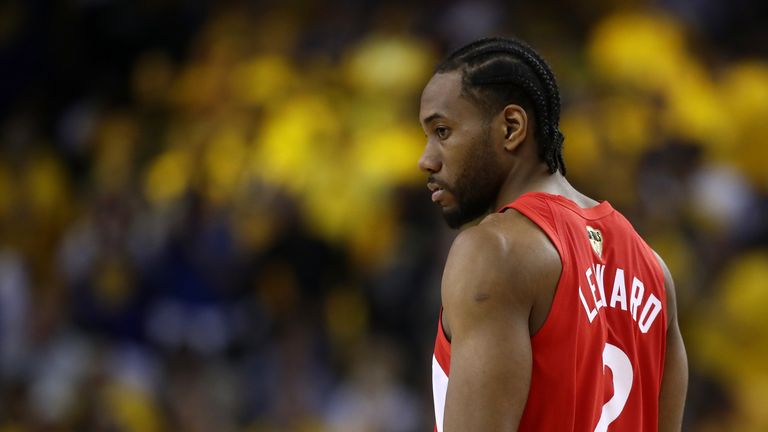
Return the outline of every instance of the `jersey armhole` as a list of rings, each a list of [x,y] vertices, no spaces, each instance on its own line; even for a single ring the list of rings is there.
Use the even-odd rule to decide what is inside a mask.
[[[560,258],[562,269],[552,298],[552,302],[546,317],[542,325],[535,333],[531,335],[531,342],[535,344],[535,341],[544,337],[548,333],[548,328],[552,326],[552,321],[551,317],[556,316],[561,306],[557,300],[564,282],[564,277],[567,273],[570,263],[569,257],[565,256],[567,252],[563,248],[558,235],[557,221],[554,217],[550,218],[552,225],[546,220],[535,210],[527,204],[520,202],[514,202],[508,207],[517,211],[534,223],[547,237],[556,249]],[[542,204],[546,205],[549,215],[553,214],[550,203],[546,201]]]
[[[450,369],[450,358],[451,344],[445,333],[442,320],[443,308],[441,305],[438,322],[438,333],[435,344],[434,354],[436,359],[447,375]]]

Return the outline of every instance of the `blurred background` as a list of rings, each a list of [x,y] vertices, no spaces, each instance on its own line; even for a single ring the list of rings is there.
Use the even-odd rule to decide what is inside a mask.
[[[438,317],[440,275],[454,233],[444,227],[415,164],[425,143],[418,121],[419,94],[437,60],[458,46],[485,35],[517,35],[538,48],[554,67],[563,95],[562,125],[569,179],[583,191],[620,209],[666,260],[677,282],[680,321],[690,357],[691,374],[685,431],[768,431],[768,3],[757,0],[485,1],[338,1],[76,0],[64,1],[6,0],[0,3],[0,432],[43,431],[424,431],[433,428],[430,361]]]

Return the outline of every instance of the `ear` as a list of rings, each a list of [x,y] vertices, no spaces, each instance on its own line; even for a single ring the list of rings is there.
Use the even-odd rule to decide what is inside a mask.
[[[504,142],[504,146],[505,150],[511,151],[515,149],[525,140],[527,133],[528,120],[526,111],[519,105],[510,104],[505,107],[503,111]]]

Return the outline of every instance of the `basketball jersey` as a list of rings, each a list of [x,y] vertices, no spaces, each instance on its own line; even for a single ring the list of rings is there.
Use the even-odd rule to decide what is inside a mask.
[[[533,221],[548,237],[561,257],[562,271],[548,316],[540,329],[531,337],[532,371],[529,393],[518,431],[657,431],[658,404],[665,354],[667,319],[664,274],[652,250],[639,236],[628,221],[606,202],[584,210],[565,197],[538,192],[525,194],[499,211],[514,209]],[[433,391],[437,431],[442,432],[445,398],[450,376],[450,344],[443,331],[440,318],[433,359]]]

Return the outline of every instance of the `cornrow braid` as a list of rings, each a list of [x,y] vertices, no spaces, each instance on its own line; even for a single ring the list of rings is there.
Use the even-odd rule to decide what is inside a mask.
[[[559,129],[560,107],[560,95],[554,74],[544,59],[532,48],[521,40],[501,38],[484,38],[469,44],[457,50],[447,57],[436,69],[436,74],[457,71],[462,72],[462,92],[484,109],[487,114],[494,114],[510,103],[518,104],[528,111],[532,111],[535,119],[535,135],[538,145],[539,156],[548,166],[551,173],[559,171],[565,176],[566,169],[562,153],[564,137]]]

